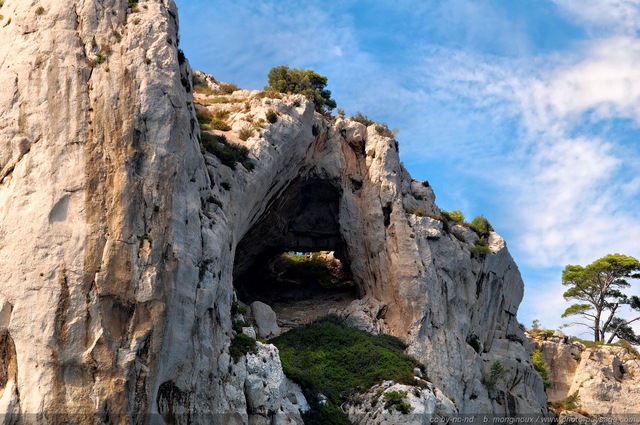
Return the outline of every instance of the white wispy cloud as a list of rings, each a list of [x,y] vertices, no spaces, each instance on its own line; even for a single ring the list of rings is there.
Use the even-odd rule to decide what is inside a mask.
[[[476,170],[489,172],[487,182],[503,193],[503,202],[511,207],[506,217],[519,225],[512,229],[515,239],[511,241],[528,264],[543,266],[560,266],[569,263],[588,263],[605,254],[618,251],[633,255],[640,254],[640,210],[636,208],[640,194],[635,172],[640,152],[637,147],[608,137],[609,133],[598,134],[584,128],[614,119],[629,119],[632,130],[640,121],[640,40],[623,35],[596,42],[569,56],[536,58],[533,64],[464,53],[438,51],[430,56],[424,67],[432,86],[431,94],[445,100],[466,101],[473,113],[486,115],[488,124],[497,116],[499,125],[514,119],[518,122],[519,131],[516,139],[470,140],[466,142],[472,150],[490,144],[494,151],[494,157],[466,157]],[[630,136],[640,139],[640,132]]]
[[[593,29],[626,34],[635,35],[636,30],[640,27],[640,1],[636,0],[553,0],[558,6],[566,11],[570,17],[577,20]]]

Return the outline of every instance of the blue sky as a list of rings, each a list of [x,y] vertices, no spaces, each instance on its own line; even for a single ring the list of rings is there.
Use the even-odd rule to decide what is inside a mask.
[[[181,24],[181,45],[193,67],[248,89],[262,89],[270,67],[285,64],[299,68],[311,68],[329,77],[329,88],[338,104],[350,116],[359,111],[398,130],[402,160],[414,178],[428,180],[434,188],[441,209],[461,209],[469,220],[482,213],[505,239],[525,279],[525,296],[518,319],[528,326],[537,317],[545,327],[559,327],[565,304],[562,298],[561,272],[566,264],[587,264],[609,253],[619,252],[640,258],[640,14],[640,0],[353,0],[331,1],[297,0],[177,0]],[[632,292],[640,294],[640,283],[635,282]]]

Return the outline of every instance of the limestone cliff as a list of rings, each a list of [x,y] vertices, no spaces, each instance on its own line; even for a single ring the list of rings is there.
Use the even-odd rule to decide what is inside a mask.
[[[441,220],[407,213],[412,208],[439,215],[431,187],[411,178],[400,162],[396,140],[344,117],[326,118],[315,112],[313,105],[302,96],[264,97],[259,92],[237,91],[227,99],[228,140],[249,149],[244,165],[223,160],[200,147],[189,64],[177,49],[177,11],[172,0],[130,2],[125,0],[51,0],[35,2],[4,0],[0,25],[0,262],[0,401],[2,410],[51,423],[74,414],[73,422],[145,422],[149,415],[168,423],[185,423],[205,414],[209,423],[299,423],[299,415],[288,382],[281,380],[271,347],[260,348],[265,370],[255,370],[251,355],[236,363],[230,355],[234,282],[239,291],[250,291],[254,265],[286,250],[332,250],[349,266],[359,297],[343,314],[355,324],[398,336],[410,344],[410,352],[426,365],[428,379],[447,397],[454,398],[459,412],[544,413],[546,401],[540,376],[531,367],[529,347],[515,318],[524,285],[502,238],[492,232],[488,257],[471,256],[475,233],[460,225],[448,230]],[[486,383],[497,360],[507,370],[489,390]],[[269,397],[254,394],[260,379]],[[198,101],[217,109],[211,98]]]
[[[575,409],[581,413],[593,416],[628,415],[637,415],[637,401],[640,394],[640,354],[630,346],[623,344],[619,346],[586,346],[570,337],[559,335],[545,337],[537,337],[532,340],[533,347],[542,351],[542,359],[549,365],[549,387],[547,391],[549,401],[553,404],[559,406],[558,412],[566,407],[562,401],[576,393],[577,399]]]

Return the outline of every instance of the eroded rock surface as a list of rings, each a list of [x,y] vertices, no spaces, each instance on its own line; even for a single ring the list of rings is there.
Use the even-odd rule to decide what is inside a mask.
[[[530,350],[515,319],[523,288],[519,272],[499,235],[490,236],[491,254],[484,258],[471,255],[475,234],[462,227],[456,236],[441,220],[406,212],[417,209],[436,218],[440,213],[430,186],[412,179],[400,162],[397,141],[350,119],[322,117],[303,96],[263,97],[259,92],[239,90],[227,97],[228,140],[249,149],[248,164],[227,166],[214,154],[201,151],[194,101],[211,110],[223,108],[210,97],[192,97],[191,70],[177,48],[177,11],[172,0],[142,1],[132,8],[126,0],[84,0],[32,2],[5,0],[0,25],[0,274],[2,278],[0,391],[2,411],[73,417],[74,422],[143,420],[148,413],[168,423],[189,423],[194,412],[209,415],[208,423],[244,424],[267,403],[254,403],[254,382],[247,384],[247,365],[230,357],[234,278],[241,280],[256,262],[287,250],[332,251],[349,267],[360,297],[344,312],[363,327],[398,336],[410,345],[410,352],[427,366],[426,375],[446,398],[453,397],[460,412],[544,413],[546,401],[541,381],[528,361]],[[497,390],[490,392],[482,382],[497,359],[509,369]],[[269,405],[285,420],[298,422],[297,410],[288,407],[281,391]],[[265,357],[274,374],[278,366]]]
[[[619,346],[604,346],[588,347],[570,337],[560,336],[533,339],[533,344],[542,351],[544,361],[549,364],[551,386],[547,390],[550,402],[560,401],[577,392],[579,397],[576,410],[593,416],[610,415],[637,415],[637,402],[640,398],[640,357],[635,350]]]
[[[448,399],[436,388],[431,384],[423,381],[423,388],[398,384],[391,381],[385,381],[366,392],[353,398],[345,408],[350,421],[355,424],[368,425],[419,425],[438,422],[445,423],[446,419],[458,413],[453,400]],[[393,394],[406,405],[400,406],[391,402],[388,396]]]

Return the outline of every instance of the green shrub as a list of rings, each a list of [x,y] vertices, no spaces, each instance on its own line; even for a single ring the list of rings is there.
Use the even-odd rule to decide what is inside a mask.
[[[309,69],[302,69],[290,68],[285,65],[272,68],[268,74],[268,80],[269,86],[264,90],[286,93],[302,94],[310,100],[314,102],[316,111],[325,114],[337,106],[335,101],[331,97],[331,92],[325,88],[328,80],[326,76],[320,75]]]
[[[235,363],[237,363],[239,359],[247,354],[255,354],[258,350],[256,340],[244,334],[240,333],[233,338],[230,345],[229,352]]]
[[[255,167],[248,158],[249,151],[247,147],[229,142],[224,135],[215,135],[205,132],[201,132],[201,144],[204,149],[218,157],[223,164],[228,166],[232,169],[236,169],[236,163],[240,162],[249,172]]]
[[[209,126],[211,129],[223,131],[229,131],[231,130],[231,126],[222,120],[218,119],[212,119],[209,124]]]
[[[213,90],[211,89],[205,80],[201,80],[199,77],[194,74],[193,74],[192,78],[193,90],[195,92],[206,95],[210,95],[214,94]]]
[[[463,223],[464,221],[464,217],[463,213],[459,210],[454,210],[447,212],[443,212],[442,214],[447,220],[452,221],[456,223]]]
[[[384,393],[384,399],[386,400],[384,408],[386,409],[395,410],[399,411],[404,414],[408,414],[411,409],[410,404],[404,401],[404,399],[408,393],[407,391],[391,391]]]
[[[249,325],[245,322],[240,320],[234,320],[232,324],[232,329],[238,334],[242,333],[242,328],[246,327]]]
[[[374,124],[376,123],[372,120],[371,120],[365,115],[360,112],[357,112],[356,115],[351,117],[351,119],[366,126],[367,127]]]
[[[200,125],[201,126],[205,126],[209,124],[211,122],[212,118],[209,114],[207,110],[207,112],[199,111],[201,110],[196,110],[196,116],[197,120]]]
[[[574,337],[574,340],[578,341],[584,345],[588,348],[595,348],[600,347],[604,345],[604,341],[597,341],[585,340],[578,338]]]
[[[484,245],[476,245],[470,249],[472,257],[478,259],[482,259],[486,257],[487,255],[491,254],[491,251],[489,247]]]
[[[44,7],[41,6],[36,9],[35,14],[39,16],[39,15],[43,15],[45,12],[45,11]]]
[[[219,87],[219,93],[226,94],[231,94],[236,91],[240,90],[240,88],[235,84],[226,83],[222,83]]]
[[[419,364],[404,353],[404,344],[396,338],[386,335],[374,335],[345,326],[338,316],[328,316],[308,325],[292,330],[271,340],[279,349],[285,374],[304,388],[316,394],[321,393],[327,396],[330,402],[337,406],[343,399],[341,394],[349,394],[355,390],[366,391],[377,382],[384,380],[391,380],[397,382],[411,384],[415,383],[413,369]]]
[[[491,231],[495,231],[487,219],[482,216],[476,216],[471,223],[471,228],[477,233],[481,236],[488,237]]]
[[[376,132],[381,135],[387,137],[392,138],[394,137],[394,133],[390,130],[386,124],[376,124],[375,127]]]
[[[422,184],[423,187],[430,187],[430,185],[428,181],[423,181]]]
[[[272,124],[277,122],[278,120],[278,116],[277,112],[272,109],[269,109],[265,114],[265,116],[268,122]]]
[[[308,285],[315,285],[326,288],[332,286],[332,278],[331,271],[325,261],[318,259],[315,252],[310,260],[305,255],[283,254],[274,262],[274,266],[278,271],[282,271],[282,277],[289,280],[302,282]]]
[[[251,126],[247,125],[243,127],[238,131],[238,136],[241,140],[245,141],[252,137],[254,134],[254,130]]]
[[[542,330],[544,331],[540,331],[538,335],[546,339],[547,338],[553,337],[555,335],[555,331],[553,330]]]
[[[427,216],[426,212],[422,209],[418,208],[407,208],[406,211],[407,213],[415,215],[419,217],[423,217]]]
[[[337,406],[328,403],[326,404],[311,403],[310,410],[302,414],[302,418],[305,425],[352,425],[345,413]]]
[[[238,314],[245,314],[247,311],[246,307],[242,306],[235,300],[234,300],[231,306],[231,315],[232,317],[237,315]]]
[[[101,53],[96,53],[95,57],[93,61],[96,64],[101,64],[107,61],[107,56]]]
[[[552,402],[551,406],[557,409],[573,411],[577,410],[579,401],[579,391],[577,390],[565,398],[561,400]]]
[[[492,391],[497,389],[496,385],[499,379],[510,370],[506,369],[498,359],[491,365],[490,377],[482,382],[488,390]]]
[[[549,375],[549,367],[547,363],[542,360],[542,354],[541,350],[537,350],[532,353],[531,358],[535,369],[540,375],[543,381],[544,387],[545,389],[550,386]]]
[[[489,244],[488,239],[484,236],[478,237],[480,238],[475,239],[474,244],[476,245],[485,246],[489,246]]]
[[[634,348],[630,342],[624,339],[620,338],[616,343],[610,344],[612,345],[621,347],[626,349],[638,359],[640,359],[640,354],[636,348]]]
[[[226,110],[217,110],[213,115],[216,119],[225,120],[230,115],[230,111]]]

